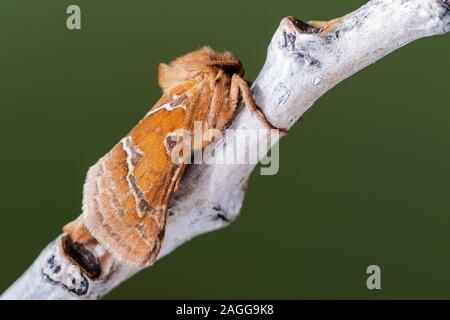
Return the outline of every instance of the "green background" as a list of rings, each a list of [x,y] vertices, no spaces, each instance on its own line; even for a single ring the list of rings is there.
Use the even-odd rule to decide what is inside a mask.
[[[450,40],[448,35],[420,40],[390,55],[339,85],[320,100],[282,142],[280,173],[274,176],[253,174],[240,218],[228,228],[199,237],[184,245],[149,269],[131,279],[106,297],[112,299],[203,298],[282,298],[287,299],[334,298],[450,298],[450,120],[448,76],[450,69]],[[112,147],[145,114],[161,94],[155,80],[157,64],[207,44],[218,50],[229,49],[244,63],[248,80],[254,80],[265,59],[266,47],[283,16],[293,15],[305,20],[335,18],[356,9],[365,2],[360,0],[224,1],[48,1],[1,0],[0,5],[0,215],[0,292],[7,288],[31,263],[45,245],[60,233],[61,226],[80,214],[82,187],[87,168]],[[77,3],[82,9],[82,31],[69,31],[66,27],[66,7]],[[366,287],[366,267],[372,264],[380,265],[382,272],[382,291],[369,291]]]

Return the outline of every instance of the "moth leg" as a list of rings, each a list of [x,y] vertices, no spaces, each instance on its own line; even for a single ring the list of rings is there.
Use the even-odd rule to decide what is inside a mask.
[[[175,185],[174,189],[174,193],[177,193],[179,189],[180,185],[180,180],[178,180]]]
[[[247,82],[242,78],[238,75],[236,75],[236,78],[245,104],[250,110],[250,111],[254,113],[264,125],[267,129],[271,129],[278,130],[281,136],[287,136],[287,130],[278,128],[272,125],[267,119],[264,114],[261,110],[257,105],[252,96],[250,88]]]
[[[235,74],[232,78],[231,83],[229,97],[229,103],[230,111],[234,114],[238,106],[239,100],[239,85],[240,79],[241,79],[239,75]]]
[[[214,85],[214,91],[215,99],[212,99],[209,108],[206,108],[208,114],[206,123],[209,128],[214,128],[218,126],[221,121],[222,112],[225,106],[224,101],[226,101],[226,97],[227,89],[223,70],[219,70],[213,81]]]
[[[180,177],[176,180],[174,188],[174,193],[177,193],[180,187],[181,177]]]

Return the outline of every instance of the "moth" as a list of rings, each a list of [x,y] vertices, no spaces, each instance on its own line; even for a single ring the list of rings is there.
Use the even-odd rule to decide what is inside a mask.
[[[174,163],[170,157],[173,146],[173,133],[182,128],[193,133],[195,121],[201,121],[206,128],[219,129],[222,133],[234,118],[241,97],[245,104],[265,125],[269,129],[276,129],[269,122],[254,101],[248,84],[243,78],[244,72],[242,64],[229,52],[218,53],[207,46],[197,50],[177,58],[169,64],[161,63],[158,68],[158,81],[163,91],[162,97],[139,123],[109,152],[89,169],[84,187],[83,212],[79,218],[65,226],[64,230],[75,242],[82,243],[94,238],[119,260],[134,266],[142,267],[153,264],[159,253],[164,236],[168,204],[181,179],[187,163]],[[205,142],[199,148],[205,148],[209,143]]]

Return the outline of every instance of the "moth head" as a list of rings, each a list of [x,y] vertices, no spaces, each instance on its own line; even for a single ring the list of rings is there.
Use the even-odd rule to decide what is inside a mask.
[[[243,76],[244,72],[242,64],[229,52],[217,52],[207,46],[177,58],[169,64],[160,63],[158,69],[158,78],[159,84],[164,91],[165,91],[185,81],[191,80],[202,74],[209,73],[216,73],[221,70],[228,75],[238,74]]]

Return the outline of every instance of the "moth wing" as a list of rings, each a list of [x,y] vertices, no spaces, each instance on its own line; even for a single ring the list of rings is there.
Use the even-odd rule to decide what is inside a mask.
[[[175,164],[171,158],[167,143],[167,134],[180,129],[192,130],[192,123],[195,118],[202,118],[205,106],[211,103],[211,95],[205,86],[195,81],[190,81],[167,92],[140,123],[118,144],[95,165],[89,170],[84,189],[83,220],[92,235],[119,259],[133,265],[144,266],[153,263],[159,252],[164,234],[167,206],[173,192],[174,187],[180,179],[186,164]]]

